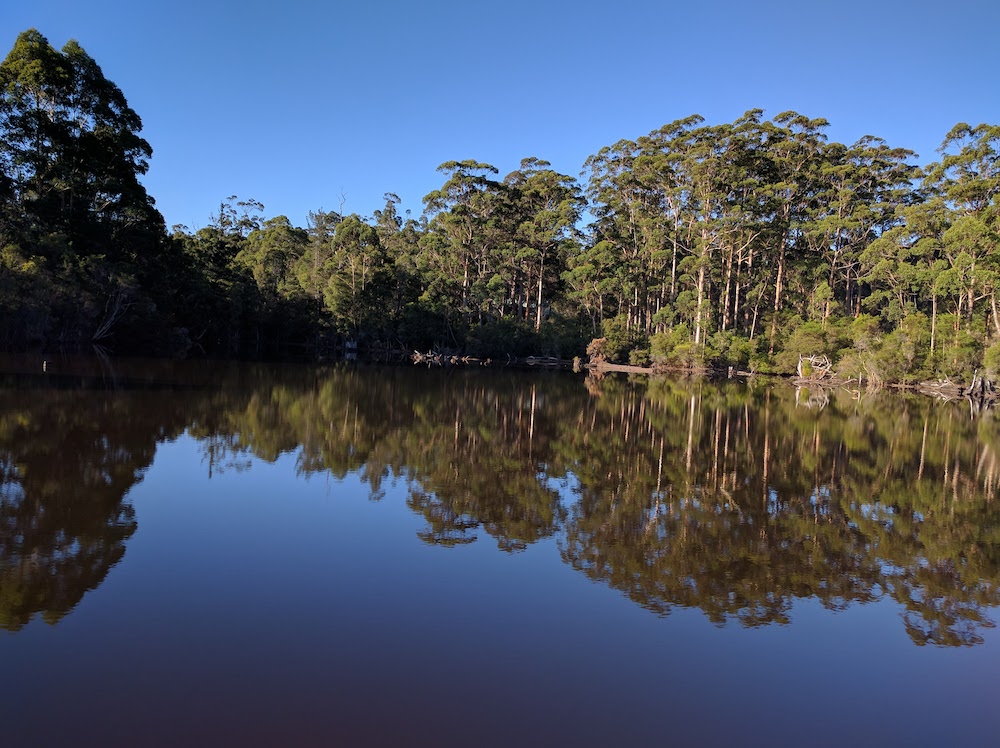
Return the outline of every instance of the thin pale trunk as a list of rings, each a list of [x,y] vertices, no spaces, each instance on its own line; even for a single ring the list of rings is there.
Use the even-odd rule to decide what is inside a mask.
[[[778,313],[781,308],[781,303],[783,287],[785,263],[787,236],[782,238],[781,244],[779,252],[777,274],[775,286],[775,293],[773,309],[774,313],[771,327],[769,343],[769,355],[772,355],[774,351],[778,320]]]
[[[724,298],[722,308],[722,316],[721,329],[724,331],[728,329],[730,316],[729,317],[730,308],[729,310],[733,267],[733,258],[734,250],[730,247],[726,262]]]
[[[925,414],[923,433],[920,456],[918,471],[917,480],[921,480],[924,471],[926,447],[928,430],[928,422],[929,420]]]
[[[690,474],[693,454],[693,438],[696,398],[693,393],[690,398],[689,417],[689,425],[685,464],[687,473]]]
[[[676,299],[676,288],[677,266],[678,245],[676,239],[672,239],[672,260],[670,286],[670,300],[673,301]]]
[[[699,270],[697,289],[697,300],[696,315],[695,336],[694,341],[695,345],[701,344],[702,322],[702,310],[704,295],[704,281],[705,273],[704,264],[703,262]]]
[[[467,305],[467,293],[469,285],[469,260],[468,253],[465,253],[463,260],[463,275],[462,298],[462,308],[465,309]]]
[[[742,285],[740,281],[740,274],[738,269],[734,290],[733,315],[733,325],[735,328],[738,324],[738,318],[740,299],[742,289]]]
[[[540,260],[539,275],[537,289],[537,304],[535,326],[535,330],[537,333],[540,329],[542,315],[542,300],[543,288],[544,266],[544,254],[542,254]]]
[[[932,295],[932,323],[930,343],[930,352],[933,354],[935,350],[936,328],[937,306],[937,299],[936,295]]]
[[[758,319],[759,307],[763,297],[765,288],[762,286],[758,299],[754,306],[749,339],[752,341],[755,336],[756,327]]]

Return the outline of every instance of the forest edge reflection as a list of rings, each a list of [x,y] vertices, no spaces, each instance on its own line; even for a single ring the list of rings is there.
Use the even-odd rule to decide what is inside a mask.
[[[977,645],[1000,598],[1000,518],[996,506],[998,428],[990,417],[973,422],[959,405],[889,394],[857,399],[835,392],[822,410],[798,406],[793,388],[669,380],[585,379],[569,375],[349,367],[117,364],[110,373],[98,364],[72,375],[9,374],[0,381],[0,627],[16,632],[38,614],[51,624],[61,619],[120,562],[137,520],[127,495],[153,461],[157,445],[186,433],[198,440],[209,473],[294,452],[297,475],[361,476],[374,500],[383,498],[385,481],[405,482],[408,507],[426,521],[419,538],[429,544],[451,546],[474,542],[482,532],[508,553],[554,536],[564,563],[662,616],[679,606],[700,609],[713,623],[752,626],[789,622],[794,601],[811,597],[832,611],[881,599],[899,606],[905,630],[916,644]]]

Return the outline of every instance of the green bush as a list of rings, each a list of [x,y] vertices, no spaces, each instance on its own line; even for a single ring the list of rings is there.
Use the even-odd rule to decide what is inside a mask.
[[[574,317],[565,317],[554,312],[543,322],[539,331],[535,335],[538,348],[536,352],[542,355],[553,356],[560,358],[567,358],[579,354],[584,350],[588,340],[591,327],[589,321],[582,320]]]
[[[730,330],[712,333],[707,339],[704,354],[705,360],[716,366],[722,367],[731,366],[742,368],[748,367],[751,357],[756,354],[759,340],[753,341],[738,335]]]
[[[996,381],[1000,373],[1000,340],[985,350],[983,358],[984,376],[989,379]]]
[[[602,331],[606,342],[604,348],[604,355],[607,360],[618,363],[627,362],[631,351],[636,349],[647,348],[649,344],[646,335],[640,331],[627,329],[627,318],[623,315],[619,315],[613,318],[605,319],[602,323]]]
[[[651,338],[650,342],[651,358],[655,364],[670,364],[676,347],[681,344],[690,340],[690,331],[686,324],[682,323],[667,331],[654,334]]]
[[[648,366],[651,358],[650,350],[647,348],[642,348],[640,349],[633,349],[629,354],[629,363],[634,366]]]
[[[825,331],[819,322],[804,322],[795,326],[791,334],[782,347],[781,351],[775,356],[775,366],[780,373],[795,373],[800,357],[833,354],[827,341]]]
[[[881,346],[882,334],[879,319],[867,314],[861,314],[849,324],[849,333],[855,350],[862,352],[873,352]]]
[[[923,367],[929,351],[930,331],[930,323],[925,314],[915,313],[903,318],[897,328],[883,339],[881,347],[877,352],[875,359],[883,378],[889,381],[913,381],[927,378],[930,373]]]

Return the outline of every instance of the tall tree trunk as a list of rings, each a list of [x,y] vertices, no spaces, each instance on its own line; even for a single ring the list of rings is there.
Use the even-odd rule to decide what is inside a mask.
[[[694,342],[696,346],[701,343],[702,323],[702,311],[704,295],[705,266],[703,261],[699,269],[697,288],[697,297],[696,318]]]
[[[773,355],[774,351],[778,320],[778,313],[781,309],[781,305],[784,277],[787,238],[787,234],[782,239],[779,252],[774,302],[773,309],[774,313],[771,326],[769,342],[769,355]]]
[[[542,315],[542,298],[543,290],[544,262],[545,256],[543,252],[540,258],[539,275],[537,289],[537,304],[535,326],[535,330],[537,333],[540,329]]]
[[[671,302],[676,301],[677,256],[678,254],[678,244],[676,238],[672,238],[672,259],[670,285],[670,298]]]
[[[729,321],[729,312],[733,265],[733,255],[735,250],[731,247],[728,253],[726,261],[724,297],[722,307],[722,316],[721,329],[724,331],[728,329]]]
[[[1000,337],[1000,314],[998,314],[996,292],[995,290],[990,293],[990,299],[992,315],[995,330],[998,337]]]
[[[930,353],[933,354],[935,350],[936,327],[937,307],[937,299],[936,294],[932,294],[932,324],[930,342]]]

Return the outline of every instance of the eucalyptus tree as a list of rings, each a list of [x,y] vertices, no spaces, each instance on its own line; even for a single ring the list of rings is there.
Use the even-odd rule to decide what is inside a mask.
[[[820,118],[812,119],[793,111],[786,111],[775,116],[770,124],[767,145],[773,168],[773,181],[770,185],[771,199],[770,265],[773,269],[773,309],[769,342],[772,354],[775,346],[780,313],[785,302],[786,289],[789,285],[788,271],[802,257],[805,250],[801,238],[814,208],[818,193],[822,187],[823,146],[827,138],[823,131],[828,125],[827,120]]]
[[[420,295],[420,273],[416,263],[420,252],[420,239],[424,230],[422,222],[411,217],[409,209],[405,213],[405,217],[399,214],[398,207],[401,201],[397,194],[389,192],[384,194],[385,204],[383,209],[374,211],[374,226],[382,247],[392,268],[392,286],[390,302],[390,311],[393,319],[399,321],[408,307],[412,308]]]
[[[332,244],[337,226],[344,218],[338,213],[320,209],[308,213],[306,233],[306,244],[302,253],[295,264],[295,274],[302,289],[312,298],[318,300],[322,299],[325,278],[324,269],[332,253]]]
[[[970,323],[974,317],[976,301],[988,298],[996,337],[1000,337],[1000,314],[997,309],[998,265],[997,249],[1000,244],[1000,204],[997,199],[1000,194],[1000,126],[981,124],[974,127],[959,122],[947,135],[940,149],[942,160],[928,167],[926,185],[933,195],[930,202],[943,204],[954,218],[943,235],[944,253],[950,265],[949,272],[961,277],[959,284],[965,294],[964,306]]]
[[[686,200],[685,220],[679,226],[687,255],[680,267],[687,271],[694,301],[692,325],[695,346],[705,345],[709,329],[728,330],[736,325],[741,307],[748,299],[747,286],[753,278],[755,256],[762,252],[768,208],[768,163],[762,153],[762,124],[759,110],[751,110],[731,124],[697,128],[686,137],[674,139],[670,145]],[[742,315],[750,324],[750,337],[755,333],[756,309],[753,315]],[[716,318],[710,318],[710,309],[715,309]]]
[[[301,288],[293,272],[294,265],[304,253],[308,238],[307,231],[293,226],[286,216],[278,216],[264,221],[261,227],[253,230],[247,237],[244,247],[234,259],[249,269],[259,289],[266,299],[271,301],[298,295]]]
[[[621,140],[588,158],[584,166],[588,181],[587,194],[594,219],[591,245],[575,259],[570,279],[584,303],[597,308],[599,322],[610,312],[610,316],[624,315],[626,329],[644,327],[646,322],[640,304],[646,298],[649,282],[647,257],[662,246],[661,225],[662,181],[657,173],[659,163],[655,161],[655,146],[647,141]]]
[[[448,177],[443,186],[424,197],[425,215],[428,221],[427,233],[421,246],[424,265],[430,276],[430,281],[448,307],[458,311],[467,323],[481,318],[486,295],[485,287],[490,278],[491,252],[498,242],[493,229],[499,213],[503,210],[503,185],[491,177],[499,172],[491,165],[470,160],[445,162],[437,169]]]
[[[762,276],[763,262],[759,259],[765,253],[770,203],[769,188],[773,174],[766,146],[768,127],[762,120],[762,110],[748,110],[730,126],[718,133],[722,136],[716,145],[713,158],[718,161],[719,178],[714,187],[714,242],[720,255],[713,265],[713,281],[717,288],[717,327],[721,332],[740,331],[753,339],[765,282]],[[752,298],[754,302],[752,310],[749,305]]]
[[[679,166],[686,202],[685,220],[681,228],[688,254],[679,265],[694,296],[691,306],[693,341],[695,347],[703,344],[708,323],[710,287],[714,260],[725,210],[723,206],[729,189],[727,180],[734,176],[727,167],[726,158],[733,127],[729,125],[701,127],[672,140],[668,145]]]
[[[73,40],[59,52],[37,31],[33,29],[20,34],[10,52],[0,65],[0,165],[9,197],[22,218],[19,242],[26,254],[46,259],[57,282],[77,290],[73,312],[62,310],[64,329],[72,337],[105,339],[126,315],[149,302],[143,290],[153,280],[147,274],[163,244],[165,233],[162,220],[138,178],[147,171],[151,148],[139,134],[142,125],[139,116],[129,107],[121,90],[104,76],[100,66]]]
[[[402,201],[396,193],[386,192],[383,196],[385,203],[383,209],[374,211],[373,215],[375,228],[383,247],[388,247],[401,230],[403,221],[398,212],[397,207]]]
[[[996,196],[1000,187],[1000,171],[997,161],[1000,128],[984,125],[973,127],[960,123],[948,134],[941,148],[942,160],[928,166],[921,191],[899,205],[899,223],[873,242],[860,256],[865,274],[862,279],[872,286],[865,303],[869,308],[880,311],[891,325],[930,301],[931,318],[929,344],[931,354],[938,350],[940,306],[942,301],[952,323],[951,344],[941,361],[946,373],[955,374],[976,365],[985,330],[978,321],[988,316],[995,336],[1000,336],[1000,315],[997,308],[998,269],[996,251],[998,245]],[[988,302],[984,315],[978,304]]]
[[[139,134],[142,126],[139,116],[130,108],[120,89],[105,78],[99,66],[75,41],[69,41],[59,53],[34,29],[21,34],[0,67],[0,124],[4,132],[4,164],[10,173],[18,203],[38,224],[38,228],[69,231],[74,239],[89,238],[92,242],[83,251],[107,251],[97,233],[98,227],[119,231],[130,223],[142,222],[156,226],[159,218],[138,178],[147,171],[152,149]]]
[[[521,292],[524,301],[520,304],[527,320],[532,303],[535,307],[534,328],[537,333],[541,326],[545,299],[551,301],[554,297],[569,255],[578,245],[576,233],[584,202],[578,186],[573,178],[556,172],[550,168],[549,162],[535,158],[526,158],[521,161],[520,168],[506,176],[504,183],[514,190],[514,211],[513,240],[516,246],[512,259],[525,278]]]
[[[839,297],[846,313],[857,316],[861,310],[862,267],[860,257],[870,243],[880,238],[900,223],[902,210],[915,201],[912,182],[919,172],[909,161],[916,155],[910,150],[889,147],[881,138],[866,136],[848,148],[836,142],[825,147],[821,178],[824,184],[822,204],[815,213],[805,233],[805,242],[826,264],[825,278],[820,281],[831,293],[822,310],[823,323],[830,316],[832,303]]]
[[[73,71],[68,59],[49,44],[48,40],[34,29],[19,34],[13,47],[0,66],[0,84],[3,94],[0,104],[0,124],[3,130],[3,165],[14,186],[14,197],[20,208],[33,216],[36,223],[55,224],[59,213],[60,197],[56,181],[62,166],[60,157],[69,139],[71,127],[67,110],[71,94]]]
[[[388,292],[389,262],[375,229],[353,213],[338,223],[331,245],[331,253],[323,270],[324,277],[323,296],[326,307],[332,315],[336,328],[343,334],[355,337],[367,332],[376,333],[384,328],[384,300]]]

